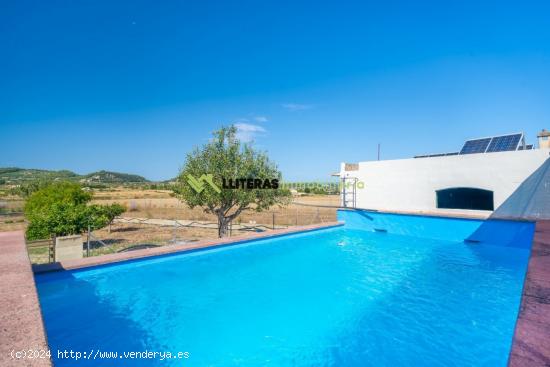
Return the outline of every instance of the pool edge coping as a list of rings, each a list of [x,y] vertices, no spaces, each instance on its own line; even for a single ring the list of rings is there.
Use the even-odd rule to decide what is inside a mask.
[[[529,260],[522,290],[521,301],[508,360],[508,366],[513,367],[538,366],[550,366],[550,220],[538,220],[536,224]]]
[[[3,296],[0,300],[0,315],[2,331],[0,335],[0,365],[8,367],[15,366],[52,366],[50,358],[32,358],[26,357],[16,358],[16,352],[38,351],[44,353],[49,350],[39,299],[23,232],[19,231],[11,231],[7,232],[0,232],[0,273],[2,281],[0,283],[0,292]]]
[[[248,242],[264,239],[269,239],[293,234],[297,234],[343,226],[345,222],[329,222],[327,223],[302,226],[297,226],[258,233],[249,234],[226,238],[207,240],[203,240],[189,244],[182,244],[170,245],[119,253],[88,257],[81,259],[45,264],[32,265],[32,270],[34,274],[39,274],[62,271],[75,270],[138,260],[143,260],[149,258],[172,255],[237,245]]]

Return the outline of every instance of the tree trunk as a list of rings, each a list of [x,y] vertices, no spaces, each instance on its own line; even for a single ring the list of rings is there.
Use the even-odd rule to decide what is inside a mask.
[[[222,215],[218,215],[218,237],[220,238],[227,237],[229,232],[229,225],[231,221],[227,218]]]

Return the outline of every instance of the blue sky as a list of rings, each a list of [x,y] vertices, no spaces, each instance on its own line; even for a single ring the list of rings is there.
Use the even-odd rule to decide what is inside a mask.
[[[550,127],[550,6],[543,2],[425,1],[328,2],[270,1],[11,1],[3,2],[0,14],[0,138],[0,166],[74,170],[80,174],[102,169],[141,174],[153,180],[175,177],[188,151],[208,140],[211,132],[221,125],[240,124],[242,139],[252,139],[276,161],[287,180],[327,180],[341,161],[375,160],[377,143],[381,143],[383,159],[405,158],[418,154],[459,150],[466,138],[520,131],[525,131],[529,142],[534,142],[538,130]]]

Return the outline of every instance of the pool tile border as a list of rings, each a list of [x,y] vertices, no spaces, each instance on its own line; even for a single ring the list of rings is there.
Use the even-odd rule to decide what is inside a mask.
[[[51,366],[50,358],[24,358],[18,359],[14,358],[16,352],[47,351],[48,347],[38,296],[28,255],[24,235],[20,230],[13,232],[0,232],[0,322],[0,365],[5,367],[18,366]]]
[[[206,240],[196,242],[189,244],[173,245],[169,245],[120,253],[110,254],[48,264],[33,265],[33,270],[35,274],[56,271],[71,270],[92,267],[145,258],[172,254],[189,252],[204,249],[229,246],[260,239],[264,239],[293,234],[308,232],[316,230],[326,229],[345,225],[343,222],[332,222],[328,223],[291,227],[287,228],[220,239]]]
[[[526,276],[523,289],[520,309],[517,321],[508,366],[513,367],[550,366],[550,220],[537,222]]]
[[[473,213],[459,212],[455,213],[447,211],[434,211],[430,210],[418,211],[404,211],[394,210],[376,209],[358,208],[342,207],[338,207],[337,210],[346,211],[361,211],[369,213],[388,214],[406,216],[420,217],[439,218],[461,219],[478,220],[483,220],[494,219],[490,217],[490,213]],[[514,218],[509,220],[515,220]]]

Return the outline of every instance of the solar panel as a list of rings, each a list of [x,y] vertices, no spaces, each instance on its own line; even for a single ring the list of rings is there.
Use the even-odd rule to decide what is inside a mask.
[[[486,150],[488,146],[491,141],[491,138],[481,138],[483,139],[478,139],[470,140],[466,141],[463,147],[460,152],[460,154],[465,154],[484,153]]]
[[[442,156],[472,154],[480,153],[499,152],[522,150],[530,150],[535,148],[532,144],[526,146],[523,133],[505,135],[484,138],[472,139],[465,142],[460,152],[455,152],[434,154],[418,155],[413,158],[441,157]]]
[[[533,148],[533,144],[529,144],[525,146],[525,150],[532,150]],[[520,145],[517,150],[524,150],[524,147],[521,145]]]
[[[486,151],[487,152],[494,152],[513,151],[517,150],[518,145],[522,138],[522,134],[515,134],[511,135],[507,135],[503,136],[493,137]]]
[[[419,155],[413,157],[415,158],[426,158],[435,157],[450,156],[457,155],[460,153],[456,152],[450,152],[446,153],[439,153],[433,154]]]

